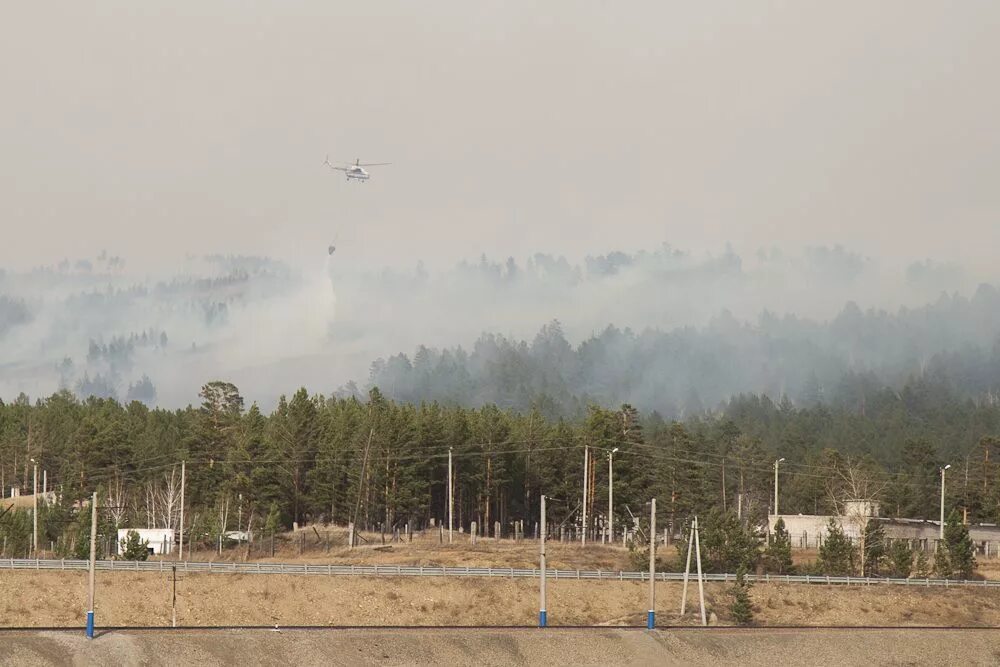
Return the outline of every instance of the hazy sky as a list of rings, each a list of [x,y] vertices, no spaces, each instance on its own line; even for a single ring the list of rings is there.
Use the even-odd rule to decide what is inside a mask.
[[[336,235],[359,263],[433,262],[543,250],[569,254],[647,247],[665,240],[685,248],[720,249],[727,240],[743,252],[765,245],[844,243],[872,255],[989,261],[1000,240],[1000,85],[1000,4],[993,0],[868,2],[554,2],[382,2],[177,0],[158,2],[8,2],[0,30],[0,265],[21,266],[96,253],[103,248],[143,262],[194,252],[236,252],[305,258]],[[392,161],[365,184],[349,183],[320,166],[326,153],[336,160]]]

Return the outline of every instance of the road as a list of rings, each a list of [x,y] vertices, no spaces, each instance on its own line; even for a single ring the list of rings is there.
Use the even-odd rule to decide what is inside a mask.
[[[88,642],[80,632],[20,631],[0,633],[0,665],[167,665],[284,664],[298,667],[310,665],[599,665],[791,665],[908,665],[939,664],[994,665],[1000,663],[1000,630],[886,629],[684,629],[655,631],[595,628],[591,629],[379,629],[255,630],[135,630],[109,631]]]

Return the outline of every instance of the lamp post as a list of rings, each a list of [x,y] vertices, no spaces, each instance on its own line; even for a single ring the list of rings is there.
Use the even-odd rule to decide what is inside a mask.
[[[583,493],[582,516],[581,523],[582,528],[581,533],[581,545],[586,546],[587,518],[588,486],[589,486],[589,447],[585,444],[585,452],[583,474],[583,480],[584,482]]]
[[[649,607],[647,617],[647,629],[652,630],[655,628],[655,563],[656,541],[656,499],[652,498],[650,504],[650,527],[649,546],[650,550],[649,571]]]
[[[546,524],[546,496],[542,495],[540,499],[541,503],[540,514],[540,519],[541,529],[539,537],[540,543],[540,598],[539,627],[546,627],[547,623],[546,578],[546,561],[545,544],[547,527]]]
[[[453,511],[454,507],[453,500],[453,478],[452,455],[452,447],[449,447],[448,454],[448,478],[447,482],[448,502],[448,540],[450,545],[453,541]]]
[[[776,460],[774,464],[774,514],[776,518],[778,514],[778,468],[780,463],[785,461],[784,457]]]
[[[33,522],[32,553],[37,559],[38,553],[38,477],[37,473],[38,469],[37,462],[32,457],[30,461],[33,465]]]
[[[945,472],[952,466],[948,464],[941,468],[940,467],[941,483],[940,512],[940,528],[939,537],[942,541],[944,539],[945,523],[945,512],[944,508],[945,498]]]
[[[609,543],[613,543],[614,539],[613,526],[613,467],[612,463],[613,459],[613,454],[617,452],[618,448],[616,447],[610,451],[608,455],[609,467],[609,495],[608,518],[608,539]]]

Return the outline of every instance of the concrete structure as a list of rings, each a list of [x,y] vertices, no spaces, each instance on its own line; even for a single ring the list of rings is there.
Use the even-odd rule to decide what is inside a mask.
[[[768,520],[768,529],[773,532],[777,518],[782,519],[789,534],[792,548],[803,548],[818,549],[826,537],[829,520],[833,518],[850,540],[857,541],[866,522],[862,512],[854,516],[804,515],[769,515]],[[940,526],[938,520],[892,519],[872,516],[883,524],[885,536],[891,540],[904,539],[910,541],[912,547],[931,552],[935,550],[939,537]],[[970,536],[976,548],[977,556],[1000,557],[1000,526],[993,524],[975,524],[968,526]]]
[[[117,553],[122,553],[122,546],[127,539],[129,532],[136,532],[142,541],[148,542],[148,550],[151,555],[166,555],[172,553],[174,548],[174,529],[127,528],[118,530]]]
[[[0,498],[0,508],[5,508],[11,506],[18,508],[33,508],[35,497],[32,493],[23,494],[15,487],[11,487],[11,492],[10,496]],[[52,490],[47,492],[38,494],[38,500],[49,504],[54,504],[58,502],[57,494]]]

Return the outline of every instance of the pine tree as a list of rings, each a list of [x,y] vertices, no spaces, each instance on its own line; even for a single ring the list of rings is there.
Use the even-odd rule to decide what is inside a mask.
[[[930,564],[925,551],[922,549],[918,551],[913,572],[916,577],[921,578],[928,578],[932,572]]]
[[[771,540],[764,553],[764,563],[769,572],[781,574],[788,574],[793,572],[790,535],[786,529],[783,519],[779,518],[776,522]]]
[[[954,571],[951,562],[946,544],[940,540],[934,555],[934,562],[933,571],[938,577],[947,579],[952,578]]]
[[[281,517],[277,502],[272,502],[265,523],[264,529],[266,533],[273,535],[279,530],[281,529]]]
[[[957,513],[953,511],[949,517],[945,529],[944,542],[943,546],[947,553],[950,573],[944,576],[953,576],[960,579],[970,579],[976,565],[973,545],[967,528],[960,520]],[[939,552],[943,549],[939,545]]]
[[[889,551],[889,558],[890,576],[897,578],[908,578],[913,570],[913,552],[906,541],[900,539],[893,542]]]
[[[699,518],[699,538],[702,554],[703,567],[706,572],[731,572],[741,567],[749,570],[755,568],[760,558],[761,537],[755,530],[742,524],[733,512],[724,512],[717,508],[713,508]],[[678,551],[681,558],[686,557],[689,533],[685,533],[678,543]]]
[[[19,557],[26,557],[30,551],[32,536],[32,527],[30,511],[18,509],[0,513],[0,541],[6,545],[6,555],[15,555]]]
[[[91,509],[88,505],[79,509],[74,523],[75,535],[75,546],[72,551],[74,559],[89,560],[90,550]],[[113,528],[99,517],[97,529],[97,537],[95,553],[98,560],[105,557],[104,545],[106,537],[112,533]]]
[[[853,571],[854,549],[838,522],[832,516],[827,527],[827,534],[819,550],[819,557],[818,564],[823,574],[838,576],[850,575]]]
[[[746,580],[746,567],[740,566],[736,573],[736,582],[730,590],[730,594],[732,598],[729,609],[734,621],[740,625],[750,625],[753,621],[753,610],[749,592],[752,584]]]
[[[876,576],[880,573],[881,567],[887,558],[885,539],[885,531],[882,523],[875,519],[869,519],[864,529],[865,533],[864,544],[864,575],[869,576]]]
[[[137,561],[146,561],[149,555],[148,546],[148,541],[141,540],[139,535],[134,529],[127,532],[125,539],[121,540],[120,552],[122,560]]]

